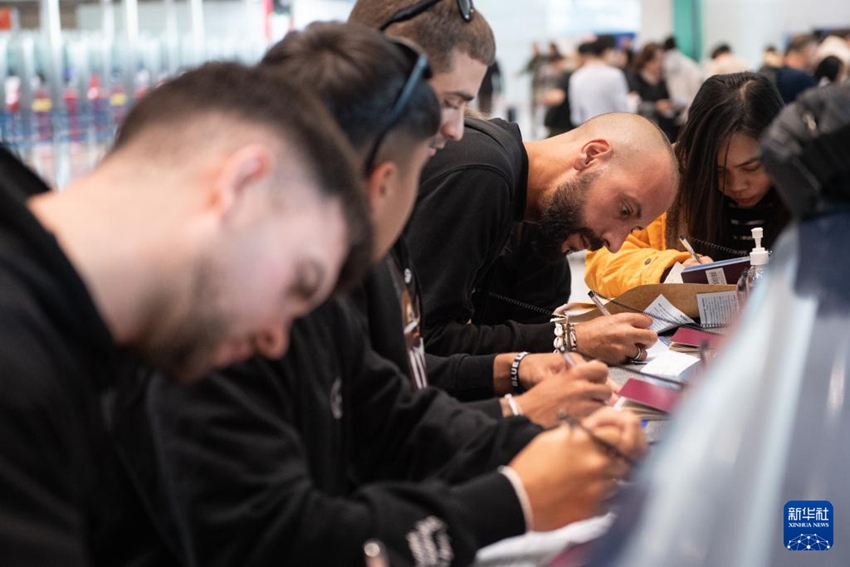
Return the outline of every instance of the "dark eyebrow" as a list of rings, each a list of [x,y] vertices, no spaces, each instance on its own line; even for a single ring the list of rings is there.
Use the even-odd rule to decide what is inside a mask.
[[[732,167],[742,167],[760,161],[758,154],[745,161],[734,166]]]
[[[466,102],[470,102],[475,99],[475,95],[462,91],[451,91],[444,94],[447,96],[454,96],[458,97],[462,99]]]
[[[732,168],[737,168],[746,166],[756,162],[760,162],[760,156],[756,155],[740,163],[730,167]],[[725,170],[730,169],[729,165],[725,166],[717,163],[717,169],[721,170]]]

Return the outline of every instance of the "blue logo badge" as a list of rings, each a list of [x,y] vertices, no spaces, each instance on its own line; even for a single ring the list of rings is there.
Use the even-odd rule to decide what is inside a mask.
[[[834,519],[834,507],[829,501],[790,501],[785,504],[784,511],[784,545],[786,549],[793,551],[828,551],[833,547]]]

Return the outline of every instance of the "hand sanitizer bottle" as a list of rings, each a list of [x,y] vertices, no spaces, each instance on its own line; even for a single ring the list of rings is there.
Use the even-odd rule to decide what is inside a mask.
[[[742,273],[737,283],[737,287],[739,307],[741,307],[753,288],[760,284],[758,283],[764,276],[764,268],[769,260],[769,252],[761,246],[763,235],[763,230],[760,226],[752,229],[752,234],[755,244],[753,249],[750,254],[750,267]]]

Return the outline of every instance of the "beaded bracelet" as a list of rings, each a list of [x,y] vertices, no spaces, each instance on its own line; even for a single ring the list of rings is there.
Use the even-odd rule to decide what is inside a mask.
[[[553,345],[555,352],[563,352],[570,351],[574,352],[578,350],[575,327],[574,323],[569,322],[569,316],[560,316],[554,317],[550,320],[554,323],[554,337]]]

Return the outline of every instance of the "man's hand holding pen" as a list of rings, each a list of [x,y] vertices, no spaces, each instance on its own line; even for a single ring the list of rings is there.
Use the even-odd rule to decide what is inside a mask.
[[[527,493],[532,513],[533,530],[540,531],[556,529],[569,523],[591,517],[601,512],[603,503],[616,489],[619,481],[629,473],[633,462],[640,458],[646,450],[646,443],[638,418],[628,412],[621,412],[608,408],[602,408],[580,422],[568,423],[540,434],[510,462],[510,466],[519,476]]]
[[[544,427],[553,427],[559,424],[558,413],[560,409],[580,419],[609,404],[615,397],[619,387],[608,379],[608,367],[599,361],[584,362],[577,354],[574,367],[566,362],[560,353],[549,353],[537,355],[529,355],[524,359],[520,368],[520,375],[529,390],[522,394],[514,396],[514,400],[519,406],[523,414],[536,423]],[[525,380],[534,375],[534,381],[529,385]],[[531,361],[534,365],[525,367]]]

